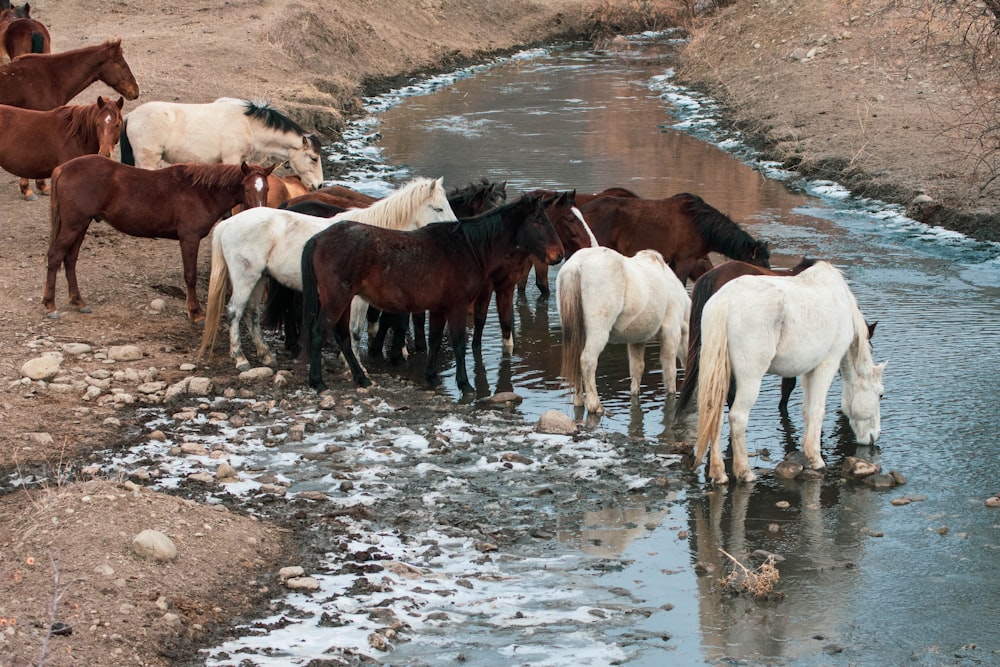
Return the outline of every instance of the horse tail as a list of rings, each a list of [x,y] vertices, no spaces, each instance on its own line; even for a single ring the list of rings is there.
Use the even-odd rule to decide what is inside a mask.
[[[706,303],[716,290],[717,286],[714,281],[698,279],[694,285],[691,294],[687,352],[685,364],[685,377],[679,393],[676,409],[677,414],[686,408],[694,394],[698,382],[699,370],[699,353],[701,346],[701,317]]]
[[[320,305],[318,285],[318,281],[314,266],[313,259],[316,243],[315,237],[308,239],[303,248],[301,264],[303,286],[302,301],[302,325],[301,329],[302,347],[306,355],[310,354],[310,338],[314,335],[313,328],[320,316]]]
[[[44,53],[45,39],[43,34],[39,31],[33,31],[30,38],[31,42],[31,53]]]
[[[216,228],[212,238],[211,268],[206,309],[206,315],[202,339],[197,355],[199,359],[208,353],[214,345],[220,325],[224,299],[229,285],[229,271],[222,245],[221,239],[223,227],[221,222]]]
[[[119,143],[120,147],[121,163],[132,166],[135,166],[135,157],[127,132],[127,126],[128,120],[126,116],[123,120],[122,128],[120,134],[120,139]]]
[[[561,322],[562,342],[561,373],[574,392],[581,378],[580,359],[585,342],[586,333],[583,323],[582,293],[580,283],[580,272],[573,266],[568,272],[565,266],[559,275],[558,290],[558,310]]]
[[[715,446],[721,446],[717,441],[721,436],[721,426],[723,411],[729,389],[731,372],[727,335],[729,308],[728,300],[716,300],[711,308],[705,311],[702,322],[703,330],[700,363],[706,369],[698,375],[698,418],[697,443],[694,455],[694,467],[700,466],[710,442]]]
[[[61,166],[57,166],[53,171],[50,178],[50,239],[49,248],[54,247],[55,240],[58,236],[61,230],[61,216],[57,184],[60,179],[62,170]]]

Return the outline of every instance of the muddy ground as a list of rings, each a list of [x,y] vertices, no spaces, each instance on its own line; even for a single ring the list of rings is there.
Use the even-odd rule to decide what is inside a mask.
[[[385,399],[407,420],[475,408],[452,405],[439,395],[385,375],[371,393],[357,393],[345,375],[333,375],[327,400],[302,393],[305,368],[284,359],[278,377],[240,379],[223,356],[195,364],[200,329],[185,320],[177,242],[128,238],[101,224],[93,225],[79,260],[81,287],[94,313],[66,312],[58,321],[44,318],[40,301],[48,237],[48,201],[21,202],[14,176],[2,176],[0,278],[4,293],[0,335],[0,463],[3,510],[0,521],[0,665],[38,664],[42,654],[49,665],[174,665],[234,618],[264,606],[274,593],[279,566],[299,564],[292,526],[265,523],[243,513],[142,489],[145,479],[90,470],[92,452],[124,448],[150,436],[140,408],[166,402],[175,419],[161,428],[166,439],[191,420],[237,419],[254,424],[288,401],[315,401],[319,410],[369,410]],[[874,4],[738,2],[718,16],[697,24],[680,75],[728,103],[732,120],[774,158],[893,201],[909,203],[919,194],[928,195],[913,215],[987,239],[997,239],[996,208],[982,174],[969,166],[960,121],[962,90],[954,65],[918,51],[902,16],[873,13]],[[637,26],[629,9],[649,4],[462,0],[388,4],[375,1],[230,2],[216,7],[188,0],[163,3],[102,1],[32,4],[32,15],[48,24],[56,52],[119,37],[142,91],[134,105],[154,99],[199,102],[225,96],[267,99],[326,136],[334,137],[363,94],[383,90],[414,75],[444,70],[523,46],[571,36],[607,37],[608,27],[593,32],[595,14]],[[165,563],[139,559],[131,551],[132,538],[146,527],[164,532],[179,547],[177,560]],[[52,382],[24,381],[22,364],[47,353],[58,353],[62,368]],[[99,83],[80,96],[79,102],[110,91]],[[65,283],[60,275],[56,302],[65,306]],[[52,636],[53,623],[63,623],[74,632]],[[202,296],[207,282],[207,257],[201,256]],[[20,482],[32,490],[11,491]],[[209,383],[192,391],[191,381]]]

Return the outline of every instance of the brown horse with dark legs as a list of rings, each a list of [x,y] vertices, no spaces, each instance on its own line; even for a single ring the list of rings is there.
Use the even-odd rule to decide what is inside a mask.
[[[326,388],[322,373],[322,346],[331,329],[358,386],[371,386],[371,381],[355,357],[350,340],[350,303],[357,294],[385,311],[399,313],[430,311],[430,339],[426,377],[431,387],[439,384],[437,361],[446,322],[454,352],[458,388],[465,394],[474,393],[465,365],[467,307],[478,296],[492,271],[513,254],[525,258],[531,253],[552,264],[562,260],[563,248],[537,197],[524,196],[515,201],[456,224],[431,224],[415,231],[396,231],[348,221],[331,226],[306,243],[302,258],[304,325],[310,357],[309,382],[318,392]]]
[[[55,281],[60,266],[65,266],[70,302],[81,312],[90,312],[79,291],[76,275],[76,262],[87,230],[92,220],[102,220],[121,232],[137,237],[175,239],[180,242],[184,277],[187,289],[187,311],[190,321],[197,322],[205,318],[196,293],[197,259],[200,242],[220,218],[238,204],[248,207],[265,205],[267,197],[267,178],[275,166],[181,163],[154,171],[128,166],[101,156],[87,155],[66,162],[55,169],[52,176],[51,225],[47,274],[43,303],[49,317],[58,317],[55,307]]]
[[[99,96],[96,103],[85,105],[65,105],[50,111],[29,110],[0,104],[0,168],[20,177],[20,190],[25,200],[34,200],[38,198],[30,188],[29,179],[36,179],[36,184],[41,194],[48,194],[48,188],[44,179],[49,178],[56,166],[78,156],[95,153],[110,158],[119,137],[123,120],[122,111],[124,99],[120,97],[116,103]]]
[[[111,87],[128,100],[135,100],[139,94],[139,87],[124,57],[120,39],[88,47],[52,54],[27,54],[0,66],[0,103],[30,109],[47,110],[66,104],[98,79]]]
[[[769,253],[766,241],[758,241],[727,216],[705,202],[701,197],[687,192],[662,199],[647,199],[627,197],[601,197],[578,207],[600,245],[611,248],[628,257],[643,249],[653,249],[659,251],[681,281],[686,284],[699,263],[711,252],[717,252],[730,258],[769,268]]]
[[[30,5],[26,3],[21,8],[9,7],[0,7],[0,48],[9,61],[21,55],[29,53],[51,53],[51,40],[47,28],[40,22],[30,16]]]

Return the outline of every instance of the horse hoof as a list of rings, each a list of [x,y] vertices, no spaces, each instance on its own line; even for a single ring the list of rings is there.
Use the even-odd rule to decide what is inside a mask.
[[[60,318],[61,314],[57,311],[53,311],[46,313],[46,317],[49,319],[56,320]]]
[[[32,195],[24,195],[24,200],[27,201],[35,201],[39,199],[38,195],[34,194],[30,194]]]
[[[78,307],[78,312],[85,314],[90,314],[92,313],[92,309],[88,306],[81,306],[83,307]]]
[[[249,362],[243,363],[236,363],[236,370],[241,373],[250,370],[251,366]]]

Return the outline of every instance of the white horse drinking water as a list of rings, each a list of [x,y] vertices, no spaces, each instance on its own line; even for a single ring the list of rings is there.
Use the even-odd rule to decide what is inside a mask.
[[[197,356],[202,357],[213,345],[218,332],[226,288],[232,283],[232,293],[228,307],[230,342],[230,353],[240,371],[251,367],[243,352],[240,340],[240,324],[245,315],[249,320],[249,330],[258,354],[268,366],[276,362],[263,338],[259,314],[266,277],[270,276],[286,287],[302,292],[301,260],[304,245],[313,235],[342,220],[352,220],[377,226],[402,230],[414,230],[433,222],[458,221],[448,202],[442,179],[417,178],[367,208],[349,209],[330,218],[316,217],[281,209],[259,208],[245,210],[218,224],[213,231],[210,280],[204,332]],[[365,307],[359,310],[363,323]]]
[[[267,103],[233,98],[219,98],[213,102],[200,104],[153,101],[140,105],[126,115],[120,138],[122,163],[155,170],[163,163],[175,164],[188,162],[238,164],[262,156],[288,161],[293,170],[310,190],[320,187],[323,181],[321,143],[315,135],[307,132],[290,118]]]
[[[576,251],[558,272],[556,288],[562,333],[562,374],[573,389],[575,406],[585,405],[590,414],[604,412],[596,387],[596,369],[599,356],[608,343],[627,343],[632,395],[637,395],[644,366],[644,352],[647,341],[659,338],[660,358],[666,390],[671,396],[676,390],[676,365],[686,350],[691,301],[684,287],[658,251],[643,250],[628,258],[607,247],[589,247]]]
[[[768,373],[785,377],[801,377],[804,392],[803,411],[805,426],[802,448],[811,468],[826,467],[820,452],[820,435],[828,390],[839,369],[843,384],[841,406],[859,443],[872,444],[880,437],[880,401],[883,391],[883,373],[886,363],[874,365],[868,335],[869,329],[855,299],[839,270],[826,262],[819,262],[794,277],[744,276],[730,281],[706,302],[701,321],[702,339],[698,377],[698,436],[694,464],[699,466],[708,447],[712,445],[708,476],[715,485],[729,482],[722,456],[722,418],[731,376],[736,380],[736,397],[729,411],[734,476],[741,481],[752,481],[756,478],[749,465],[745,437],[749,413],[758,396],[761,380]]]

